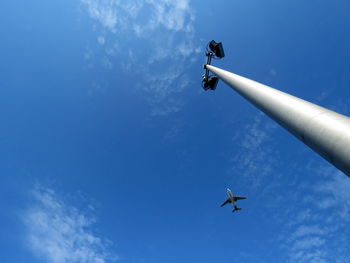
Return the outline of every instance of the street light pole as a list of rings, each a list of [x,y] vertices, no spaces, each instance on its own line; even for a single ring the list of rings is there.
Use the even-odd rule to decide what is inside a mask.
[[[325,159],[340,170],[350,177],[350,118],[344,115],[335,112],[285,93],[249,79],[210,65],[205,65],[205,68],[209,70],[221,79],[232,88],[266,114]]]

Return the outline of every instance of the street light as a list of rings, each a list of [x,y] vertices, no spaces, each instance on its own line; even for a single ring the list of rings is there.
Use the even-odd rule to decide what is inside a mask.
[[[209,72],[209,71],[206,67],[206,65],[210,65],[211,63],[212,58],[220,59],[224,57],[225,56],[223,46],[221,42],[217,42],[213,40],[208,43],[207,48],[205,55],[207,56],[207,63],[204,65],[205,73],[202,77],[202,86],[204,90],[215,90],[219,80],[216,76],[212,75],[210,77]],[[207,49],[209,48],[210,50]]]

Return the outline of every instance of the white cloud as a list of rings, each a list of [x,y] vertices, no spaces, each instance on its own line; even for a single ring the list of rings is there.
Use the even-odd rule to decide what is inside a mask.
[[[315,190],[323,193],[331,196],[329,197],[335,200],[339,202],[336,203],[341,203],[346,207],[350,208],[350,181],[349,177],[343,174],[342,172],[338,171],[334,171],[328,178],[328,180],[315,185]]]
[[[191,23],[187,23],[187,19],[191,22],[195,19],[190,8],[188,0],[172,0],[174,1],[168,0],[148,0],[146,2],[154,7],[155,13],[150,21],[149,28],[153,29],[162,26],[170,30],[192,32],[193,28]]]
[[[256,187],[260,185],[267,175],[269,175],[278,161],[278,152],[275,147],[272,146],[273,142],[271,134],[276,127],[277,126],[272,123],[263,119],[266,118],[262,113],[258,113],[253,119],[253,121],[247,124],[242,128],[238,130],[233,139],[235,143],[235,153],[232,158],[232,162],[234,163],[234,169],[239,169],[240,174],[248,179],[249,183]]]
[[[189,0],[80,0],[82,4],[86,7],[90,17],[96,20],[105,28],[114,33],[132,28],[137,28],[138,34],[148,33],[162,27],[168,30],[175,31],[193,32],[193,26],[194,16],[190,7]],[[142,23],[138,22],[142,19]]]
[[[94,220],[86,215],[76,207],[70,206],[63,202],[53,190],[38,187],[33,193],[34,201],[30,205],[29,209],[23,214],[23,219],[26,229],[26,242],[30,249],[34,254],[45,262],[54,263],[66,263],[70,262],[83,263],[99,263],[114,262],[117,257],[108,252],[108,247],[110,242],[94,235],[91,231],[91,226]]]
[[[105,38],[103,36],[99,36],[97,39],[99,44],[104,45],[105,43]]]
[[[117,20],[118,22],[116,11],[114,7],[120,1],[115,1],[103,0],[99,1],[93,0],[81,0],[82,3],[86,5],[90,16],[94,19],[98,20],[102,25],[108,29],[113,32],[116,32],[117,26]]]
[[[184,87],[184,83],[188,83],[189,76],[184,73],[196,59],[200,49],[195,37],[194,23],[195,17],[189,0],[79,0],[87,11],[90,18],[98,23],[96,28],[98,43],[103,47],[105,55],[110,58],[100,61],[105,68],[112,69],[114,64],[126,71],[132,70],[143,85],[138,85],[151,101],[152,115],[165,115],[169,113],[179,111],[184,103],[179,97],[173,95],[179,93]],[[181,80],[179,85],[179,75]],[[90,53],[89,58],[93,57]],[[95,57],[104,57],[100,55]]]
[[[321,229],[321,227],[317,225],[302,225],[298,227],[297,228],[295,232],[294,232],[290,238],[290,240],[296,240],[296,239],[312,235],[323,235],[327,233],[328,232],[323,229]]]
[[[315,247],[319,247],[325,244],[325,240],[317,236],[318,237],[310,237],[299,239],[296,241],[294,243],[292,250],[299,250],[303,249],[304,250],[311,249]]]
[[[292,223],[286,225],[286,231],[281,239],[285,241],[283,245],[288,253],[290,262],[345,262],[341,259],[349,258],[350,252],[346,241],[349,235],[348,225],[350,220],[350,182],[349,178],[329,165],[323,163],[323,160],[309,162],[307,173],[313,174],[317,177],[317,181],[309,181],[303,180],[303,187],[297,187],[292,194],[304,198],[300,198],[300,203],[295,208],[291,207],[287,214],[287,218],[292,218]],[[297,212],[296,209],[303,209]]]

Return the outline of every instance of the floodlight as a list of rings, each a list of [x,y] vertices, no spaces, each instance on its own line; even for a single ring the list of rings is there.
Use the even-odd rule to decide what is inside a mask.
[[[223,58],[225,56],[223,46],[221,42],[218,43],[213,40],[211,42],[210,40],[209,47],[212,52],[214,52],[215,56],[219,58]]]
[[[218,77],[214,76],[207,79],[205,78],[203,81],[203,88],[206,90],[210,89],[211,90],[215,90],[218,83]]]
[[[204,65],[205,73],[202,77],[202,86],[204,90],[215,90],[218,83],[219,78],[217,76],[213,75],[211,75],[210,77],[208,68],[206,66],[211,64],[211,60],[217,58],[219,59],[225,56],[222,44],[223,43],[219,42],[218,43],[213,40],[207,44],[205,55],[207,56],[207,63]]]

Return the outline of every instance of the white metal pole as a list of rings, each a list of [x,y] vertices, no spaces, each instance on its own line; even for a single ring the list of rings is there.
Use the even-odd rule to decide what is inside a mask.
[[[344,115],[335,112],[285,93],[262,84],[235,74],[207,64],[205,67],[215,74],[232,88],[286,129],[329,162],[349,176],[350,176],[350,118]]]

